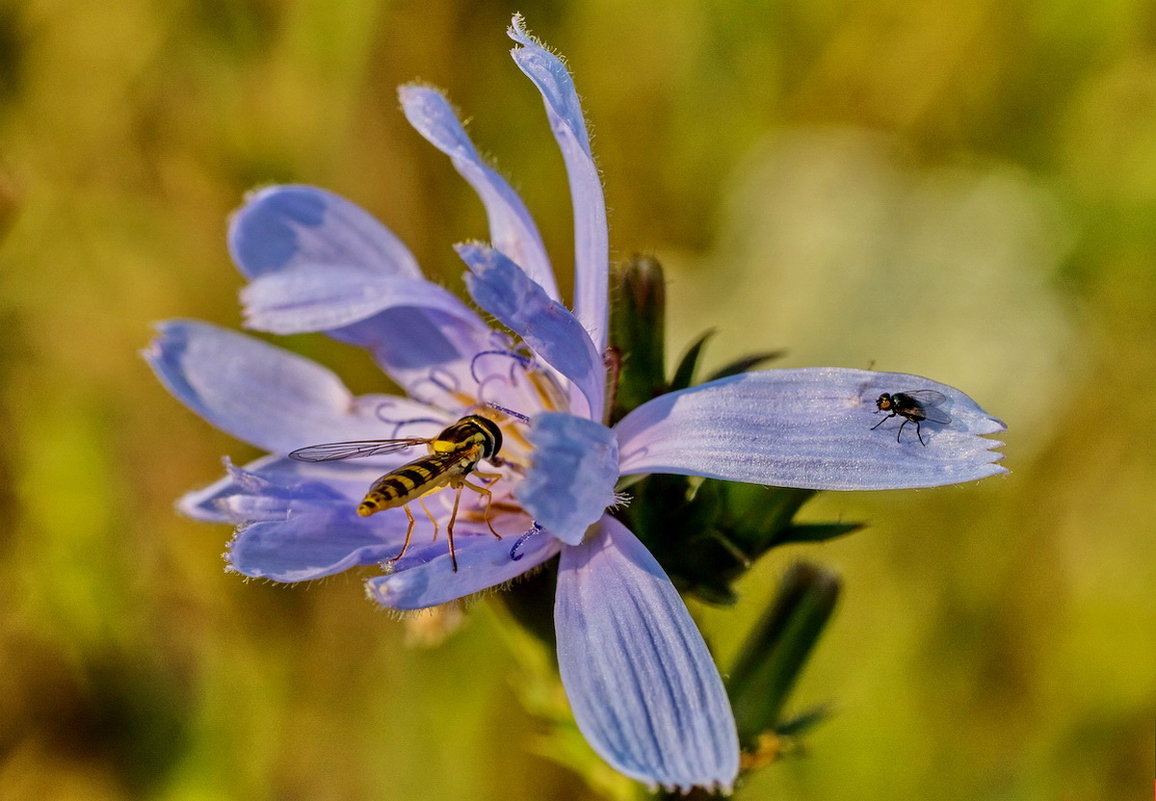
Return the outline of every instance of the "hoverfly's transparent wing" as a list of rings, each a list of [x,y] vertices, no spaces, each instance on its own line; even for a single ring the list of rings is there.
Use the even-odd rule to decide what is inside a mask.
[[[393,453],[418,445],[424,445],[431,441],[427,438],[406,438],[402,439],[351,441],[320,444],[297,449],[287,454],[291,459],[307,462],[321,462],[360,458]]]
[[[927,389],[920,390],[906,391],[901,394],[917,402],[921,408],[925,420],[935,423],[946,425],[952,423],[952,417],[944,410],[938,407],[947,402],[947,397],[938,391]]]

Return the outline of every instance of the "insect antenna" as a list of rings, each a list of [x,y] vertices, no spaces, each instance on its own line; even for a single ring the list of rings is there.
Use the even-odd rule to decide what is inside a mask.
[[[493,402],[486,402],[486,406],[529,425],[531,419],[527,416]]]

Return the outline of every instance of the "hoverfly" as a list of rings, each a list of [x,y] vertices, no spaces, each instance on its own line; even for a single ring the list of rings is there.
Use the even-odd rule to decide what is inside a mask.
[[[314,445],[292,451],[288,456],[298,461],[321,462],[359,458],[392,453],[418,445],[426,445],[429,453],[383,475],[372,484],[357,509],[358,514],[364,517],[389,508],[402,507],[408,517],[408,526],[402,550],[388,561],[392,563],[402,558],[408,550],[415,521],[408,504],[416,499],[433,523],[436,538],[438,523],[425,505],[422,498],[448,485],[456,490],[447,530],[450,554],[454,573],[458,569],[454,545],[453,533],[462,490],[466,487],[486,497],[485,522],[495,537],[502,539],[490,523],[491,489],[468,481],[470,474],[486,481],[500,479],[499,473],[485,473],[475,469],[482,458],[496,464],[503,439],[497,423],[478,415],[469,415],[448,426],[435,437],[340,442]]]
[[[917,436],[924,447],[927,443],[921,438],[920,423],[925,420],[944,425],[951,423],[952,418],[943,410],[938,407],[947,401],[946,396],[937,391],[927,389],[881,394],[876,401],[877,412],[891,412],[870,429],[874,430],[887,420],[895,416],[900,416],[904,418],[897,433],[897,442],[899,442],[903,427],[909,422],[914,422],[916,426]]]

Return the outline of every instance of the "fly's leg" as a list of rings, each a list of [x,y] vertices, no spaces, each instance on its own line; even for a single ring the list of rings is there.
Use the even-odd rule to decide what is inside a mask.
[[[389,559],[387,563],[392,564],[401,559],[407,551],[410,544],[412,534],[415,524],[415,519],[410,510],[408,504],[401,506],[406,514],[408,521],[408,526],[403,545],[401,551],[395,556]]]
[[[436,518],[430,511],[426,505],[423,498],[419,497],[418,501],[422,508],[433,525],[433,535],[430,541],[435,541],[439,532],[439,524]]]
[[[458,567],[454,543],[453,531],[459,506],[462,489],[465,483],[464,481],[456,486],[455,498],[447,527],[448,540],[453,572],[457,573]]]
[[[493,501],[493,495],[491,490],[487,487],[471,483],[470,481],[463,479],[463,485],[468,487],[472,490],[486,497],[486,507],[484,515],[484,519],[490,531],[496,538],[501,539],[501,535],[493,528],[490,518]],[[488,473],[477,471],[472,474],[485,481],[495,481],[502,476],[498,473]]]
[[[883,418],[874,426],[869,430],[875,430],[885,422],[896,415],[895,411]]]

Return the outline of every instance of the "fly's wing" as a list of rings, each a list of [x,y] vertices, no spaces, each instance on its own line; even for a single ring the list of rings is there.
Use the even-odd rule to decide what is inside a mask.
[[[931,422],[945,425],[951,423],[952,419],[948,413],[939,407],[947,401],[946,395],[934,390],[925,389],[921,390],[907,391],[902,393],[920,404],[925,419]]]
[[[427,438],[407,438],[403,439],[353,441],[319,444],[298,449],[287,454],[291,459],[307,462],[322,462],[361,458],[397,452],[413,446],[426,444],[431,441]]]

